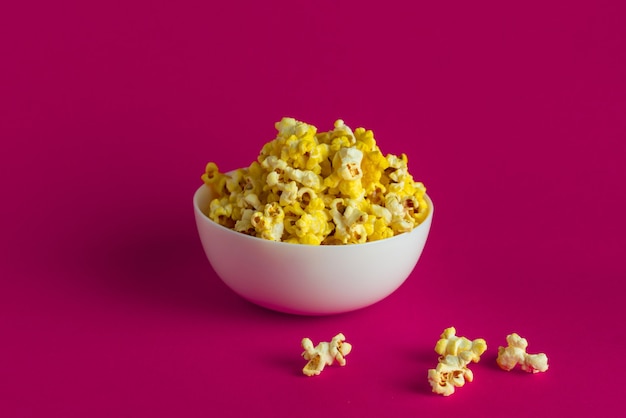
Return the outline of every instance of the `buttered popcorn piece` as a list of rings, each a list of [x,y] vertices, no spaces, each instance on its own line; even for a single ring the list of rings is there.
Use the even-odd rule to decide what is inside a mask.
[[[436,368],[428,370],[428,380],[434,393],[440,394],[445,396],[449,396],[455,392],[455,388],[464,386],[466,382],[471,382],[473,379],[473,373],[466,367],[467,363],[457,356],[451,355],[447,355],[440,360]]]
[[[481,356],[487,349],[486,341],[481,338],[473,340],[470,340],[465,337],[460,337],[456,336],[456,330],[453,326],[445,329],[435,347],[435,351],[441,356],[444,357],[448,355],[458,356],[468,363],[471,362],[478,362]]]
[[[263,212],[256,212],[251,215],[250,223],[255,228],[257,235],[267,240],[280,241],[283,233],[284,223],[283,224],[284,216],[284,212],[281,206],[274,202],[265,205]]]
[[[332,130],[318,133],[316,127],[292,118],[284,118],[275,124],[277,137],[264,145],[257,159],[250,166],[227,173],[221,173],[215,163],[209,162],[201,179],[213,190],[215,197],[209,206],[207,216],[222,225],[243,233],[271,240],[313,245],[348,244],[380,240],[410,231],[426,219],[429,209],[426,201],[424,184],[415,181],[408,171],[407,156],[383,155],[376,143],[372,131],[360,127],[353,131],[340,119],[335,122]]]
[[[516,332],[507,336],[506,340],[509,346],[505,347],[500,346],[498,349],[498,355],[496,361],[500,368],[504,370],[509,371],[519,364],[522,370],[532,373],[545,372],[548,368],[548,361],[547,357],[544,353],[534,354],[528,354],[526,351],[528,344],[527,339],[520,337]]]
[[[462,387],[465,383],[473,381],[473,372],[466,366],[472,362],[478,362],[482,354],[486,351],[487,347],[485,340],[481,339],[470,340],[464,337],[460,337],[456,336],[456,328],[450,327],[444,330],[435,346],[435,351],[439,356],[439,361],[436,369],[428,369],[428,380],[434,393],[448,396],[454,393],[456,387]]]
[[[308,361],[303,370],[303,374],[310,376],[319,375],[327,365],[331,365],[336,361],[341,366],[345,366],[346,362],[345,357],[352,351],[352,344],[345,342],[345,337],[342,333],[338,333],[330,342],[320,342],[315,347],[309,338],[302,338],[301,345],[304,350],[301,356]]]

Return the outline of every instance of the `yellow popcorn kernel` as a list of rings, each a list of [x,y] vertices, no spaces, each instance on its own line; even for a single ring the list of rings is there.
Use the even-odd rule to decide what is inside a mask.
[[[460,337],[456,336],[456,330],[453,326],[445,329],[435,347],[435,352],[444,357],[448,355],[459,356],[464,360],[469,363],[470,361],[477,362],[480,360],[480,356],[486,351],[487,347],[485,340],[481,338],[471,341],[465,337]]]
[[[306,210],[310,212],[315,211],[322,211],[326,213],[327,213],[328,217],[330,217],[330,213],[328,211],[324,202],[324,199],[320,197],[313,197],[315,198],[311,198],[307,206],[306,205]]]
[[[254,226],[251,221],[252,217],[256,210],[250,209],[244,209],[242,213],[241,219],[237,220],[234,227],[235,230],[242,233],[253,236],[257,234]]]
[[[206,165],[205,172],[201,177],[203,181],[207,184],[214,183],[224,176],[219,171],[218,166],[214,162],[210,162]]]
[[[338,174],[337,172],[332,172],[331,174],[324,178],[323,183],[323,187],[327,189],[328,189],[328,193],[333,194],[337,194],[338,192],[338,187],[341,180],[341,178]]]
[[[248,168],[248,174],[254,179],[259,179],[263,176],[264,172],[263,168],[259,162],[257,161],[253,161]]]
[[[296,223],[305,212],[302,207],[300,202],[296,200],[296,201],[289,205],[283,207],[283,209],[285,216],[284,220],[285,232],[288,236],[296,236]]]
[[[297,122],[295,118],[287,117],[283,117],[281,120],[275,123],[275,127],[278,132],[277,137],[284,137],[285,135],[289,136],[295,134],[295,129]]]
[[[258,196],[254,193],[246,193],[248,194],[244,194],[243,199],[246,203],[248,206],[246,207],[251,207],[257,210],[259,210],[262,205],[261,201]]]
[[[368,218],[368,214],[356,208],[355,201],[338,198],[332,201],[330,211],[335,227],[334,235],[342,244],[353,243],[364,243],[367,239],[367,233],[364,224]]]
[[[326,218],[317,214],[304,213],[296,222],[296,233],[301,243],[319,245],[325,237],[324,233],[326,229]]]
[[[498,355],[496,361],[499,367],[506,371],[512,370],[515,366],[519,364],[522,370],[532,373],[545,372],[548,368],[548,358],[544,353],[534,354],[528,354],[526,351],[528,344],[527,340],[521,337],[516,333],[506,336],[507,347],[498,347]]]
[[[262,169],[266,170],[268,176],[273,172],[275,173],[277,181],[284,181],[284,173],[289,167],[286,161],[283,160],[274,155],[270,155],[263,159],[260,163]]]
[[[300,139],[295,146],[290,155],[293,161],[293,168],[300,169],[309,169],[310,164],[309,163],[310,156],[313,151],[316,148],[317,144],[316,140],[314,136],[308,136]]]
[[[372,184],[372,187],[368,190],[366,198],[370,201],[371,204],[384,205],[385,201],[386,187],[379,183]]]
[[[309,206],[312,201],[317,202],[321,200],[318,196],[315,190],[309,187],[300,187],[297,193],[297,198],[298,202],[300,202],[302,207],[305,208]],[[322,208],[323,206],[323,200],[322,202]]]
[[[290,182],[285,184],[279,185],[280,195],[279,202],[281,206],[286,206],[291,204],[295,202],[297,197],[298,187],[295,181]]]
[[[298,237],[296,241],[298,244],[313,245],[320,245],[323,241],[322,237],[319,236],[314,234],[307,234],[302,237]]]
[[[283,241],[287,241],[287,237],[288,238],[294,237],[297,241],[296,227],[296,223],[300,218],[301,215],[296,215],[285,213],[284,224]]]
[[[387,189],[388,193],[393,194],[399,197],[404,196],[407,194],[405,190],[405,182],[398,183],[396,182],[392,182],[387,185]]]
[[[449,327],[444,330],[435,346],[435,352],[440,355],[438,364],[436,369],[428,369],[428,380],[434,393],[440,394],[448,396],[454,393],[456,387],[462,387],[465,383],[473,381],[473,373],[466,366],[471,362],[478,362],[481,355],[485,352],[487,347],[484,339],[476,339],[472,341],[464,337],[457,337],[455,327]]]
[[[253,205],[249,202],[254,201],[255,196],[247,200],[246,201],[246,196],[243,192],[238,194],[230,196],[235,206],[242,209],[249,208],[253,207]]]
[[[243,170],[239,169],[233,172],[226,175],[226,188],[230,194],[238,193],[243,190],[242,185],[244,182],[242,171]]]
[[[372,217],[373,221],[372,226],[372,231],[368,233],[368,240],[373,241],[389,238],[394,236],[394,232],[387,224],[384,219],[380,218]]]
[[[329,154],[333,155],[341,149],[345,148],[349,148],[352,144],[351,144],[351,139],[345,136],[340,136],[338,137],[333,137],[330,142],[329,147]]]
[[[317,138],[314,138],[314,142],[315,144],[308,153],[308,155],[304,154],[307,158],[306,163],[304,168],[307,170],[312,170],[318,175],[322,172],[322,167],[320,164],[328,158],[330,150],[328,144],[323,144],[317,143]]]
[[[305,213],[305,211],[303,207],[301,202],[296,200],[291,204],[284,206],[283,209],[285,216],[290,216],[299,218],[301,216]]]
[[[266,197],[265,201],[268,203],[279,202],[280,198],[280,194],[275,191],[271,190],[268,190],[266,193]]]
[[[388,187],[390,183],[396,182],[397,184],[399,178],[401,181],[401,175],[404,171],[405,163],[402,158],[392,154],[389,154],[384,157],[387,161],[387,167],[384,171],[380,181],[384,186]],[[400,173],[396,173],[399,169]]]
[[[354,134],[356,141],[355,146],[365,154],[371,152],[378,154],[380,153],[379,149],[374,138],[373,131],[371,130],[367,130],[361,127],[355,129]]]
[[[253,214],[251,218],[251,223],[254,227],[256,231],[256,235],[262,238],[275,241],[280,241],[284,230],[284,212],[281,206],[276,201],[265,205],[263,212],[258,211]]]
[[[339,192],[351,199],[358,200],[362,199],[364,196],[364,190],[360,181],[343,181],[338,185]]]
[[[335,155],[333,165],[336,169],[339,176],[342,180],[347,180],[351,181],[356,180],[360,180],[363,174],[361,167],[361,163],[363,156],[362,152],[355,148],[341,148]]]
[[[282,241],[283,242],[293,244],[300,244],[300,241],[297,236],[293,235],[289,235],[285,237],[284,237]]]
[[[252,174],[252,169],[248,168],[245,172],[243,180],[243,192],[248,194],[251,193],[258,195],[262,193],[265,182],[265,177],[260,175],[256,175]],[[258,166],[258,162],[254,164]]]
[[[455,388],[464,386],[466,382],[472,382],[473,378],[473,374],[463,361],[456,356],[451,355],[447,355],[440,361],[435,369],[428,369],[428,380],[432,388],[432,392],[445,396],[449,396],[455,392]]]
[[[393,230],[398,233],[410,231],[414,226],[413,219],[407,216],[406,210],[402,203],[401,198],[394,193],[388,193],[385,199],[385,207],[391,213],[392,219],[390,224]]]
[[[334,129],[330,132],[331,138],[345,138],[347,141],[347,147],[354,145],[356,143],[356,139],[351,129],[345,124],[343,120],[339,119],[334,122]]]
[[[297,152],[297,148],[299,141],[295,135],[291,135],[284,140],[284,143],[280,150],[280,159],[286,162],[291,165],[293,165],[293,158]]]
[[[295,181],[301,184],[306,187],[314,189],[316,191],[321,191],[323,182],[320,176],[314,172],[310,170],[291,169],[287,169],[285,172],[288,179]]]
[[[233,207],[226,196],[221,198],[217,198],[212,200],[210,204],[209,211],[209,217],[214,221],[221,225],[231,228],[234,226],[235,222],[231,218]]]
[[[388,167],[387,160],[380,153],[371,152],[362,154],[364,155],[361,165],[363,173],[362,182],[366,193],[369,194],[376,188],[381,188],[386,190],[385,186],[381,184],[381,179],[384,174],[384,172]]]
[[[381,219],[385,226],[391,224],[392,220],[392,213],[386,208],[380,205],[376,204],[371,204],[370,206],[370,210],[373,215],[378,219]]]
[[[266,175],[266,186],[271,187],[269,188],[276,186],[281,183],[283,183],[283,179],[281,179],[281,174],[278,174],[280,173],[276,171],[272,171]]]
[[[393,170],[389,170],[388,175],[391,180],[395,182],[400,182],[404,180],[408,173],[408,168],[407,166],[408,160],[405,154],[402,154],[400,158],[391,154],[386,157],[389,163],[389,167]]]
[[[287,138],[292,136],[301,137],[308,135],[316,135],[316,127],[289,117],[285,117],[275,124],[275,128],[277,129],[278,133],[277,138]]]
[[[414,218],[415,213],[417,213],[419,209],[419,202],[417,198],[413,195],[409,195],[401,198],[401,203],[404,209],[405,216],[408,217]]]
[[[301,356],[308,361],[302,370],[304,375],[311,376],[319,375],[327,365],[332,365],[335,361],[341,366],[345,366],[346,362],[345,357],[352,351],[352,345],[345,341],[345,337],[342,333],[338,333],[330,342],[321,342],[315,346],[309,338],[302,338],[301,345],[304,350]]]
[[[214,162],[209,162],[206,167],[205,172],[201,177],[202,181],[208,186],[219,196],[223,195],[225,191],[226,180],[226,176],[219,172],[218,166]]]
[[[281,140],[275,139],[265,144],[262,148],[257,159],[257,162],[261,163],[263,159],[269,156],[280,156],[280,151],[282,147]]]
[[[364,197],[364,192],[362,184],[360,180],[363,174],[361,167],[362,154],[359,150],[352,148],[342,148],[334,154],[332,163],[333,171],[329,176],[324,179],[323,185],[329,189],[329,193],[335,195],[340,193],[352,199],[358,199]]]
[[[293,224],[293,228],[288,228],[288,233],[297,235],[299,243],[319,245],[322,241],[333,229],[332,225],[329,223],[330,217],[324,205],[323,199],[319,198],[313,189],[302,187],[298,192],[297,204],[298,204],[297,218]]]

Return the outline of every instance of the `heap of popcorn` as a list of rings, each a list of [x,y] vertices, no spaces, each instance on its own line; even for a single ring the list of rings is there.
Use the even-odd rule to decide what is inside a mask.
[[[290,118],[284,118],[275,124],[278,133],[276,138],[264,145],[257,159],[250,166],[222,174],[214,162],[208,163],[202,179],[217,197],[212,200],[206,214],[215,222],[239,232],[269,240],[314,245],[324,245],[362,243],[379,240],[410,231],[425,219],[429,209],[425,197],[425,186],[414,180],[408,171],[406,155],[383,155],[377,145],[372,131],[360,127],[353,131],[341,120],[335,121],[333,130],[318,133],[315,126]]]

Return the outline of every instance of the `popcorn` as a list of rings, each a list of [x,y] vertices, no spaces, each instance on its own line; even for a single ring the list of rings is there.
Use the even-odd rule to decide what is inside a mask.
[[[368,218],[367,213],[359,210],[354,201],[349,199],[338,198],[333,200],[330,206],[330,212],[335,225],[335,238],[343,244],[352,243],[362,243],[366,241],[367,235],[364,224]]]
[[[456,387],[460,387],[464,386],[465,382],[471,382],[473,379],[473,373],[467,368],[464,360],[457,356],[451,355],[447,355],[440,361],[435,369],[428,369],[428,380],[432,387],[433,392],[441,395],[448,396],[454,393]]]
[[[338,164],[338,168],[337,172],[342,179],[350,181],[360,180],[363,174],[361,168],[361,163],[363,156],[362,152],[355,148],[341,148],[335,155],[337,157]]]
[[[521,337],[518,334],[514,333],[507,336],[506,340],[508,344],[507,348],[500,346],[498,349],[498,355],[496,361],[500,368],[507,371],[512,370],[518,363],[522,370],[532,373],[545,372],[548,368],[548,361],[547,357],[544,353],[534,354],[527,354],[526,350],[528,343],[526,339]]]
[[[463,359],[466,363],[479,361],[481,356],[487,349],[486,341],[483,339],[476,339],[471,341],[465,337],[456,337],[456,330],[453,326],[445,329],[435,347],[435,351],[441,356],[444,357],[448,355],[457,356]]]
[[[256,212],[252,214],[250,221],[252,225],[255,229],[258,236],[268,240],[279,241],[282,236],[284,227],[284,212],[281,206],[275,202],[266,204],[263,212]]]
[[[318,133],[316,127],[290,118],[284,118],[275,124],[277,137],[264,145],[257,159],[250,166],[227,173],[221,173],[215,163],[209,162],[201,178],[216,196],[209,206],[207,216],[222,225],[242,233],[276,241],[315,245],[363,243],[387,238],[410,231],[424,221],[429,211],[423,184],[415,181],[408,171],[407,156],[383,155],[376,143],[372,131],[358,127],[354,132],[339,118],[331,131]]]
[[[434,393],[440,394],[448,396],[454,393],[456,387],[462,387],[465,383],[473,381],[473,373],[467,366],[471,361],[476,363],[480,360],[480,356],[486,351],[487,346],[484,339],[476,339],[472,341],[464,337],[456,337],[456,328],[450,327],[445,329],[435,347],[435,351],[440,355],[438,364],[436,368],[428,370],[428,380]]]
[[[338,333],[330,342],[321,342],[314,347],[312,341],[308,338],[302,338],[301,345],[304,350],[302,357],[308,362],[303,369],[303,374],[310,376],[319,375],[323,370],[326,365],[332,365],[335,359],[340,366],[345,366],[346,362],[345,357],[352,351],[352,344],[345,342],[345,337],[342,333]]]

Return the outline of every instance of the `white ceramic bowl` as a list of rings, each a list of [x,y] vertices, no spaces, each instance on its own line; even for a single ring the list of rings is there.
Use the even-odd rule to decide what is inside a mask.
[[[196,192],[193,199],[196,223],[203,248],[214,270],[229,288],[249,301],[272,310],[296,314],[322,315],[346,312],[366,307],[383,299],[399,288],[413,270],[424,248],[432,221],[434,209],[432,201],[426,196],[430,209],[426,220],[410,232],[382,240],[360,244],[318,246],[270,241],[240,233],[217,224],[204,214],[202,210],[208,208],[212,197],[210,188],[203,185]]]

